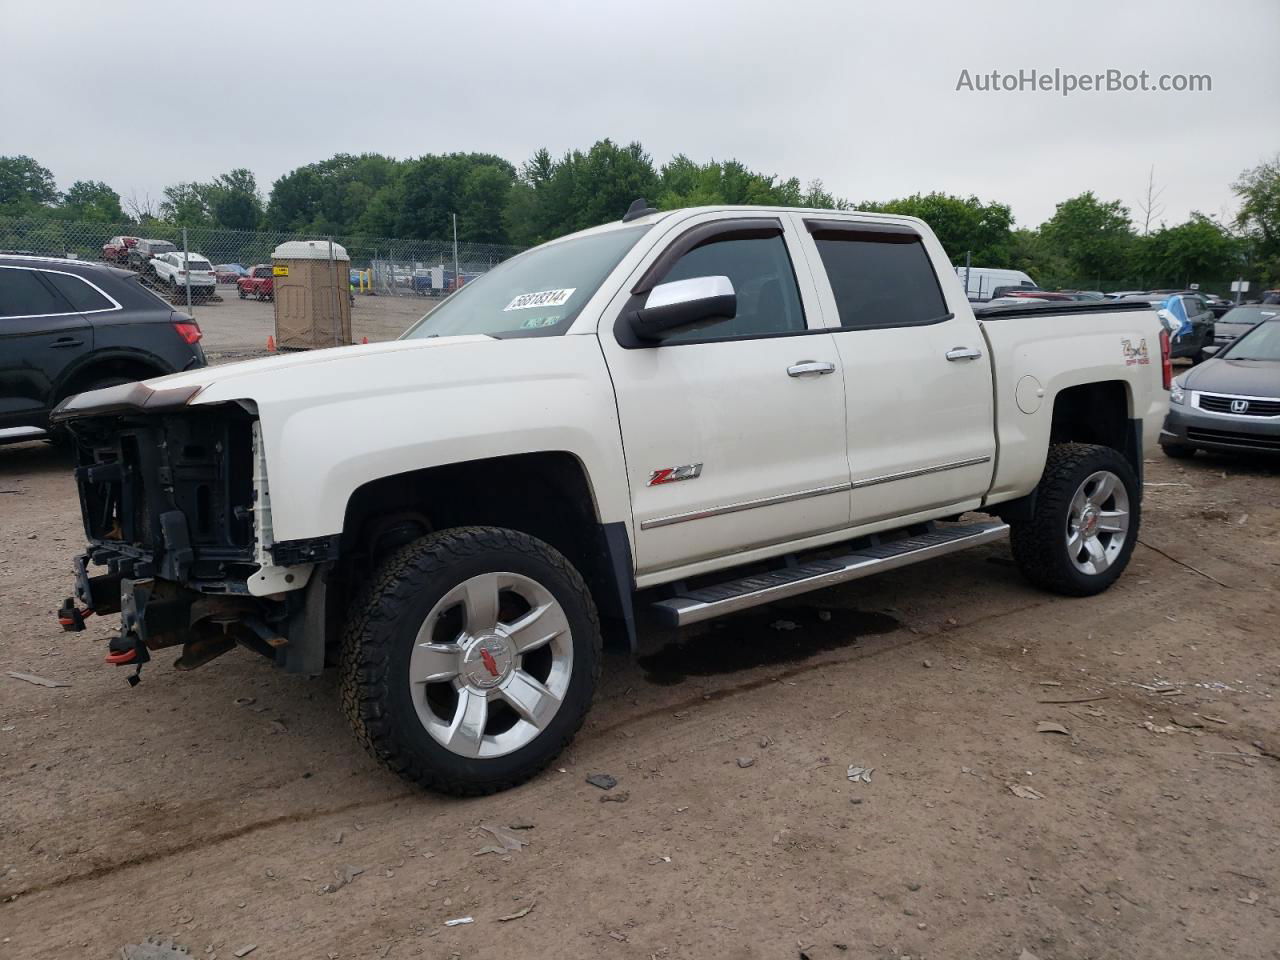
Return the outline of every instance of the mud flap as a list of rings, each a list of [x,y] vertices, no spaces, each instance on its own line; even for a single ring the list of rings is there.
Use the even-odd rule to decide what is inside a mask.
[[[288,673],[315,676],[322,673],[325,665],[328,625],[333,622],[328,615],[328,582],[332,565],[327,564],[314,570],[305,589],[302,607],[290,616],[285,631],[287,643],[276,649],[276,663]]]

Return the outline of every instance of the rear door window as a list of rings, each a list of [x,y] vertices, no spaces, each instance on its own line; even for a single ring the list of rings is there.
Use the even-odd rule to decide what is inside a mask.
[[[43,272],[43,277],[49,283],[77,310],[81,312],[103,311],[113,309],[116,305],[98,290],[80,277],[63,273]]]
[[[911,233],[877,233],[870,229],[864,232],[842,228],[827,229],[817,224],[809,224],[832,290],[842,329],[872,329],[930,324],[946,319],[949,315],[932,263],[918,235]]]
[[[0,268],[0,318],[26,317],[73,313],[71,306],[55,289],[43,281],[38,271],[22,268]]]

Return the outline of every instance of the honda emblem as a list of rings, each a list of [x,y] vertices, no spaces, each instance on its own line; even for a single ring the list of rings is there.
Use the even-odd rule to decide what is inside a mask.
[[[1239,414],[1247,413],[1249,406],[1249,400],[1232,400],[1230,407],[1232,413]]]

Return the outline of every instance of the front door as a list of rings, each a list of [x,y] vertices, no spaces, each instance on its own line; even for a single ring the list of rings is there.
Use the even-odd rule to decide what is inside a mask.
[[[638,575],[645,575],[845,527],[849,519],[848,471],[845,450],[844,378],[833,336],[822,329],[813,288],[797,282],[796,240],[780,218],[727,218],[722,214],[691,219],[674,225],[637,272],[659,263],[662,282],[714,276],[729,277],[737,297],[737,316],[706,327],[678,332],[657,343],[623,346],[608,312],[599,334],[616,390],[633,509]],[[673,244],[687,244],[694,228],[703,240],[673,260]]]

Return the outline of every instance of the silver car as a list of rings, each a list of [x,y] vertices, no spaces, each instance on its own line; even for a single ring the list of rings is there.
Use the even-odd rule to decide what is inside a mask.
[[[1280,454],[1280,316],[1274,316],[1257,323],[1212,358],[1175,378],[1170,393],[1170,408],[1158,440],[1167,456],[1177,458],[1192,457],[1198,449]]]

